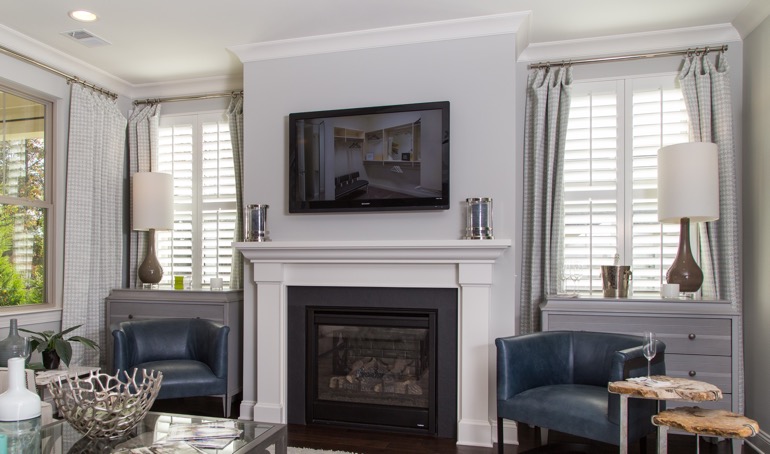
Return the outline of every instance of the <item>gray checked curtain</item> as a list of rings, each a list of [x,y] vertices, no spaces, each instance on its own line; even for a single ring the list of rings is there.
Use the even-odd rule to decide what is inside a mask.
[[[73,334],[84,336],[97,342],[103,348],[97,351],[86,349],[78,343],[73,345],[72,365],[98,366],[106,361],[105,351],[107,343],[104,316],[104,301],[111,289],[120,287],[122,282],[123,184],[126,120],[112,99],[74,82],[71,89],[66,185],[63,304],[62,329],[82,324]]]
[[[243,241],[244,235],[244,222],[243,218],[244,214],[243,193],[243,93],[235,94],[227,110],[233,155],[236,191],[236,223],[234,233],[234,241]],[[230,289],[243,289],[243,258],[238,250],[233,250],[230,283]]]
[[[702,293],[704,298],[729,300],[737,311],[742,313],[742,276],[739,244],[736,157],[733,133],[733,121],[729,68],[724,51],[717,53],[715,65],[707,53],[686,56],[679,77],[690,120],[692,141],[715,142],[718,148],[720,207],[720,216],[718,220],[699,224],[701,267],[704,274]],[[739,374],[740,412],[743,411],[744,394],[742,349],[739,360],[741,373]],[[742,327],[738,327],[741,346],[743,342]]]
[[[534,69],[528,75],[525,113],[523,199],[523,212],[521,285],[519,315],[519,330],[521,335],[538,331],[540,326],[540,315],[538,306],[547,294],[556,294],[563,244],[563,174],[565,141],[571,96],[572,68],[567,66]]]
[[[138,172],[148,172],[157,170],[159,134],[159,121],[161,108],[160,104],[150,104],[135,108],[128,121],[129,163],[129,178]],[[129,288],[135,288],[139,283],[137,275],[137,270],[146,254],[148,233],[143,231],[130,231],[129,260]],[[132,195],[132,186],[127,193]],[[131,205],[128,213],[132,212]]]

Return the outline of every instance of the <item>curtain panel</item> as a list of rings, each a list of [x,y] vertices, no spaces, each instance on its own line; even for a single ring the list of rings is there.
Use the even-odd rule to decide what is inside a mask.
[[[234,94],[231,102],[227,110],[233,155],[236,193],[236,223],[234,231],[234,241],[243,241],[244,237],[244,222],[243,218],[244,214],[243,193],[243,94]],[[233,247],[230,281],[230,289],[243,289],[243,258],[238,250]]]
[[[64,271],[62,329],[81,324],[81,328],[72,333],[95,340],[103,348],[99,350],[85,349],[78,343],[73,344],[72,365],[98,366],[106,361],[107,342],[104,317],[104,301],[111,289],[121,286],[123,263],[122,239],[123,231],[123,184],[126,120],[112,99],[73,82],[71,89],[70,116],[66,183]]]
[[[133,111],[128,121],[129,167],[129,217],[131,214],[133,201],[131,196],[133,187],[133,175],[138,172],[148,172],[157,170],[158,160],[159,122],[161,107],[158,103],[138,107]],[[139,282],[137,275],[137,271],[146,254],[147,246],[148,232],[131,231],[130,234],[128,279],[130,288],[136,288]]]
[[[572,69],[567,67],[541,68],[531,71],[528,77],[526,98],[524,144],[523,212],[521,282],[519,310],[519,335],[540,330],[540,314],[538,306],[547,294],[556,294],[558,286],[558,272],[561,268],[563,244],[563,174],[565,142],[571,95]]]
[[[707,53],[685,57],[679,78],[691,124],[691,140],[716,143],[718,147],[719,192],[720,216],[718,220],[699,224],[700,261],[704,276],[702,292],[704,298],[729,300],[738,312],[742,314],[742,282],[741,253],[739,240],[736,154],[734,141],[732,103],[728,62],[724,52],[719,52],[714,65]],[[743,412],[744,401],[743,366],[742,348],[739,359],[739,377],[740,405],[739,412]],[[739,343],[743,345],[742,326],[739,326]]]

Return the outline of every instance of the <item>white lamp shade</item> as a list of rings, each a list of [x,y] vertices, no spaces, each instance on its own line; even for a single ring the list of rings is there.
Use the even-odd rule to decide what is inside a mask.
[[[171,174],[155,172],[138,172],[133,175],[132,204],[132,230],[146,231],[150,229],[161,230],[173,230],[173,179]]]
[[[658,220],[663,223],[679,223],[681,218],[689,218],[691,222],[704,222],[719,219],[719,186],[718,163],[718,148],[716,144],[707,142],[692,142],[672,145],[661,148],[658,153]]]

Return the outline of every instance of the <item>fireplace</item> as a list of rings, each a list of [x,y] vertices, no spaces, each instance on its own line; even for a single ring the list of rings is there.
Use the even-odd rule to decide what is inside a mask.
[[[295,414],[289,400],[295,372],[289,368],[298,362],[304,364],[305,346],[299,352],[289,349],[289,340],[295,328],[289,326],[289,313],[297,309],[288,307],[288,294],[295,287],[377,288],[376,294],[381,288],[446,289],[456,292],[455,306],[457,343],[454,373],[439,375],[436,388],[442,388],[442,377],[455,376],[457,397],[454,413],[440,410],[438,418],[439,434],[442,417],[447,417],[455,428],[457,444],[491,447],[494,428],[494,349],[489,330],[490,306],[495,262],[511,245],[510,240],[494,240],[480,241],[457,240],[300,241],[247,242],[234,244],[245,256],[247,268],[243,271],[254,280],[244,288],[243,400],[240,407],[239,418],[265,422],[286,423],[288,413]],[[439,357],[437,363],[439,368],[446,362]],[[378,303],[380,308],[390,306]]]
[[[288,363],[288,422],[296,424],[332,424],[421,433],[451,438],[456,436],[457,368],[457,289],[316,287],[292,286],[287,288],[288,310],[288,349],[290,358],[299,358]]]

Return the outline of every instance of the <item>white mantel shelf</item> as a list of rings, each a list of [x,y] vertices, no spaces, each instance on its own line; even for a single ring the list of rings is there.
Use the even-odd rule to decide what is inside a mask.
[[[494,262],[511,244],[511,240],[379,240],[377,241],[297,241],[239,242],[234,245],[248,261],[255,262],[310,263],[316,262],[339,263],[483,263]]]
[[[254,291],[246,290],[244,297],[243,397],[239,418],[266,422],[285,423],[287,419],[287,362],[304,359],[287,357],[287,286],[391,287],[457,288],[458,292],[458,389],[457,444],[492,447],[494,411],[494,391],[491,387],[495,358],[490,353],[489,323],[491,315],[491,296],[495,263],[502,254],[511,247],[511,240],[447,240],[295,241],[241,242],[233,244],[243,255],[253,277]]]

